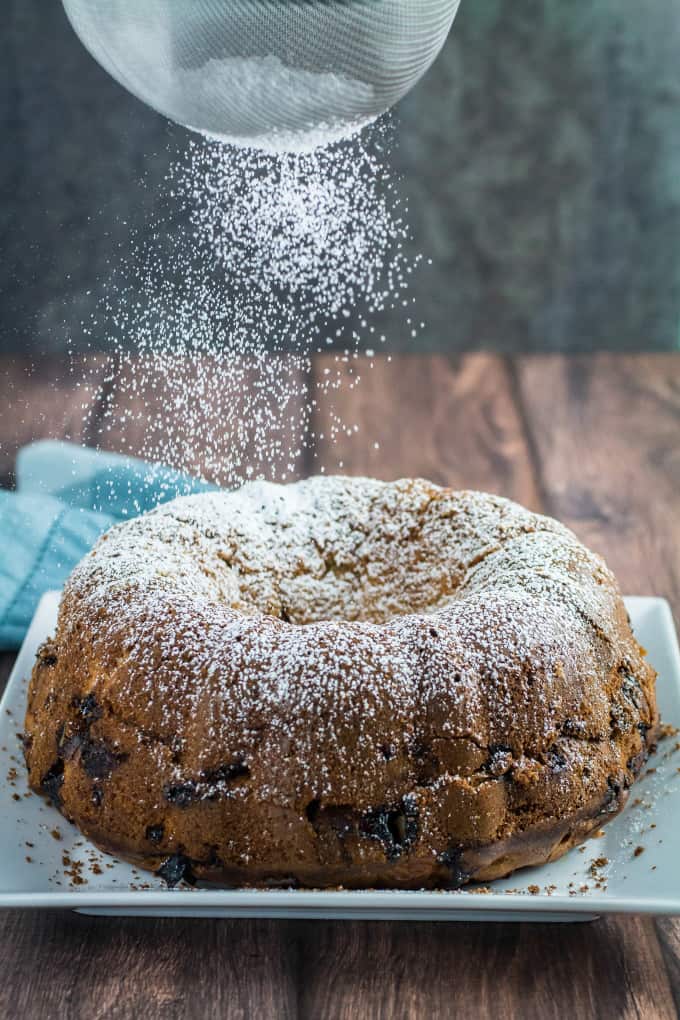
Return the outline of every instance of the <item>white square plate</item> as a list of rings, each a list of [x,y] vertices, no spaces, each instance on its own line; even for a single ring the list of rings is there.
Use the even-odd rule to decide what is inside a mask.
[[[184,889],[168,890],[161,881],[97,851],[56,810],[28,790],[19,735],[23,722],[27,682],[38,646],[54,630],[59,593],[44,595],[20,652],[0,707],[0,907],[66,907],[89,913],[131,915],[460,920],[585,920],[606,913],[680,914],[680,869],[677,864],[680,830],[680,744],[674,736],[663,740],[647,774],[634,786],[628,807],[597,837],[551,864],[517,873],[491,885],[484,895],[470,890],[431,892]],[[663,722],[680,727],[680,655],[670,609],[664,599],[632,597],[626,600],[635,631],[659,674],[658,696]]]

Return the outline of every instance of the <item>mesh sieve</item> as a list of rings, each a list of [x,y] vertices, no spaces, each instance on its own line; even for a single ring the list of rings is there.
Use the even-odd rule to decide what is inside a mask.
[[[344,136],[381,115],[411,89],[435,59],[444,42],[461,0],[143,0],[63,0],[67,15],[85,46],[107,71],[138,98],[176,122],[237,144],[276,150],[305,150]]]

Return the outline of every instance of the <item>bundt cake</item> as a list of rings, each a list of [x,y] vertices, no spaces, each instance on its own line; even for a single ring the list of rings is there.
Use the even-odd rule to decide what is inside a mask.
[[[388,483],[362,478],[318,477],[286,486],[253,482],[234,492],[185,496],[110,530],[76,568],[63,591],[56,635],[41,647],[30,682],[24,749],[32,787],[45,795],[97,845],[161,875],[169,883],[200,880],[243,886],[451,888],[557,858],[618,812],[656,739],[655,675],[633,635],[616,581],[606,565],[561,525],[502,498],[410,480]]]

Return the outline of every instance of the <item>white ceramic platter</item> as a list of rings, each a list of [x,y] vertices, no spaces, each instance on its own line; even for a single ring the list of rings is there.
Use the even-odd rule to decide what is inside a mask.
[[[680,914],[680,745],[678,736],[663,739],[646,775],[634,786],[628,807],[595,838],[551,865],[523,871],[491,885],[483,895],[470,890],[446,892],[254,890],[166,888],[163,882],[95,850],[55,809],[28,791],[19,736],[23,721],[27,682],[39,644],[54,630],[59,594],[44,595],[20,652],[0,706],[0,907],[69,908],[89,913],[123,915],[452,920],[585,920],[606,913]],[[663,723],[680,727],[680,654],[669,606],[663,599],[633,597],[626,600],[636,634],[659,673],[658,696]]]

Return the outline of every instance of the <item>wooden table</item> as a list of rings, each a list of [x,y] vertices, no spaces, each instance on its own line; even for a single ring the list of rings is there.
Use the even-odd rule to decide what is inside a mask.
[[[680,1013],[680,921],[629,916],[576,925],[93,919],[69,913],[6,912],[0,916],[0,1017],[208,1018],[213,1017],[430,1017],[490,1018],[609,1017],[668,1018]],[[584,541],[604,553],[628,593],[664,595],[680,611],[680,522],[680,356],[502,357],[479,354],[454,359],[413,356],[379,360],[357,388],[342,387],[332,399],[345,420],[360,425],[360,432],[300,455],[300,474],[324,467],[385,477],[421,475],[442,483],[493,490],[564,520]],[[0,472],[9,478],[15,445],[38,435],[69,435],[89,443],[98,438],[98,408],[82,426],[81,397],[69,377],[52,387],[58,366],[43,365],[33,370],[15,361],[5,366],[3,392],[10,391],[10,409],[0,408]],[[319,402],[315,433],[326,432],[327,403]],[[322,357],[313,365],[311,384],[329,367]],[[8,673],[12,657],[5,657],[3,677]]]

